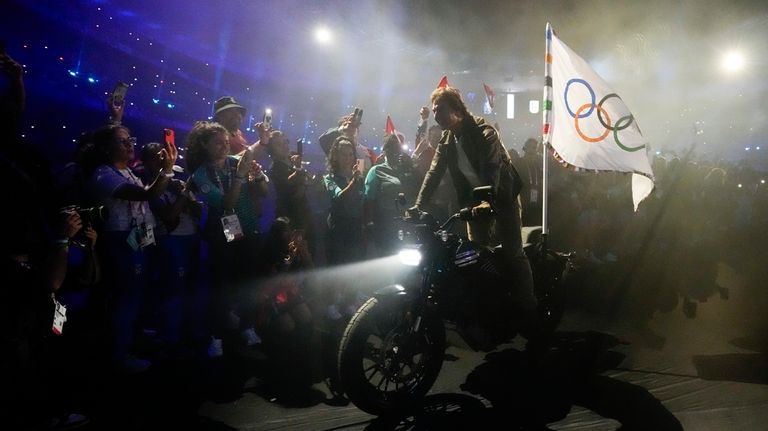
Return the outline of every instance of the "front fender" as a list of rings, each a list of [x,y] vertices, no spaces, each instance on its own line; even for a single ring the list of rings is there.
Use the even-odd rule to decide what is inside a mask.
[[[406,290],[402,285],[398,284],[393,284],[377,289],[372,295],[377,298],[383,298],[400,297],[405,296],[408,294]]]

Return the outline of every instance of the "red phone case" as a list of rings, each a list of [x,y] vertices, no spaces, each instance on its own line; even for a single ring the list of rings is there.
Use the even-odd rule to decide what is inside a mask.
[[[175,145],[175,134],[174,130],[170,129],[164,129],[165,139],[165,144],[168,145]]]

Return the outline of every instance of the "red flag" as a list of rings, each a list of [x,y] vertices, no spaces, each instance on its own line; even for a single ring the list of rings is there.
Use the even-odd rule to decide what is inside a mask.
[[[445,88],[449,85],[448,83],[447,76],[443,76],[439,82],[437,88]]]
[[[491,88],[487,85],[484,82],[483,85],[487,98],[490,107],[494,109],[495,98],[495,94]]]
[[[395,127],[392,120],[391,120],[390,116],[387,116],[385,129],[385,133],[388,134],[394,134],[395,132]]]

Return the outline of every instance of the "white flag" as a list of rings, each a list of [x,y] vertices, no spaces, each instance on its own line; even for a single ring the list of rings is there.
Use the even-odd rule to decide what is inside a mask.
[[[587,63],[554,35],[549,24],[547,24],[547,51],[546,62],[547,86],[545,96],[544,140],[550,143],[557,158],[576,167],[593,170],[628,172],[633,173],[632,192],[635,211],[641,201],[650,194],[654,187],[653,174],[648,156],[649,147],[642,135],[637,121],[623,101]]]

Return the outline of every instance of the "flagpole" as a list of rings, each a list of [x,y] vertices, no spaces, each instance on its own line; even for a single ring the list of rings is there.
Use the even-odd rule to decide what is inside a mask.
[[[542,240],[544,248],[547,248],[548,225],[548,159],[550,143],[550,131],[552,112],[552,74],[551,70],[552,62],[551,48],[552,30],[550,23],[547,22],[545,36],[545,84],[543,90],[543,106],[542,151]]]

